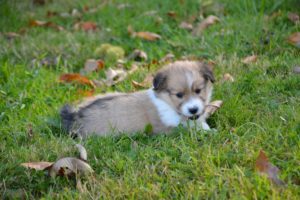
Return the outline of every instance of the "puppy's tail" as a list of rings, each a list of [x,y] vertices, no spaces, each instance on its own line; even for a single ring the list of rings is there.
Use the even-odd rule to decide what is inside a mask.
[[[63,106],[61,109],[60,113],[62,121],[62,125],[65,130],[66,128],[66,131],[70,133],[70,132],[75,121],[75,112],[74,112],[72,107],[71,106],[67,104],[68,105]]]

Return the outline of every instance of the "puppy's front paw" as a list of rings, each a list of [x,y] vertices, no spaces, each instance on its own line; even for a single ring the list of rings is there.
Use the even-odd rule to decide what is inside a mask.
[[[201,126],[203,130],[207,131],[211,130],[209,126],[206,122],[201,122]]]

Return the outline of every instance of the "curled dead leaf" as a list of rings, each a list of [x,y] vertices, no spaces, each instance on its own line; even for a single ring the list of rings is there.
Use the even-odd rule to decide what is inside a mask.
[[[84,161],[87,160],[87,153],[85,149],[82,145],[78,144],[75,146],[78,148],[80,155],[80,159],[73,157],[65,157],[60,159],[53,163],[54,162],[37,162],[21,163],[21,165],[27,168],[29,168],[39,170],[48,170],[48,173],[51,177],[60,176],[85,175],[93,172],[93,170],[88,163]]]
[[[76,82],[82,84],[91,86],[92,88],[96,88],[95,84],[90,80],[86,77],[76,73],[72,73],[68,74],[64,74],[60,76],[59,81],[62,82]]]
[[[255,164],[255,167],[258,172],[262,175],[266,175],[270,181],[276,185],[283,186],[281,185],[285,185],[285,184],[282,180],[278,178],[279,169],[271,163],[269,162],[268,158],[262,149],[260,152]]]
[[[106,71],[105,72],[106,78],[105,83],[107,86],[111,86],[116,84],[116,83],[120,82],[126,78],[127,74],[127,72],[125,70],[121,69],[112,69],[110,68]]]
[[[77,30],[82,30],[88,32],[96,31],[97,29],[97,24],[94,22],[88,21],[86,22],[78,22],[74,24],[74,29]]]
[[[2,34],[9,40],[10,40],[20,37],[21,35],[17,33],[13,32],[9,32]]]
[[[105,65],[103,60],[88,59],[85,63],[84,65],[83,72],[89,73],[90,72],[97,71],[103,69]]]
[[[288,38],[289,43],[296,46],[296,47],[300,48],[300,32],[296,32],[296,33],[291,34]]]
[[[167,15],[172,18],[176,18],[177,17],[177,13],[174,11],[171,11],[167,12]]]
[[[147,55],[144,51],[136,49],[136,50],[133,51],[128,57],[129,60],[142,61],[146,61],[148,59]]]
[[[48,172],[51,177],[54,177],[58,175],[61,176],[70,176],[78,174],[79,175],[85,175],[93,172],[93,170],[88,163],[85,162],[77,158],[71,157],[64,157],[66,158],[62,158],[55,162],[52,166],[48,168]]]
[[[47,162],[41,161],[43,162],[35,162],[21,163],[21,166],[31,169],[42,170],[44,170],[49,167],[53,165],[53,162]]]
[[[79,158],[85,161],[87,161],[87,152],[85,148],[80,144],[76,144],[75,146],[76,146],[78,150],[80,155],[79,154]]]
[[[146,76],[144,80],[140,83],[136,81],[132,80],[132,82],[131,82],[134,88],[139,89],[149,88],[151,86],[153,79],[153,75],[150,74]]]
[[[52,28],[56,30],[60,31],[64,30],[64,28],[52,22],[48,21],[49,22],[37,20],[30,20],[29,22],[29,26],[32,27],[47,27]]]
[[[223,80],[225,81],[234,82],[234,79],[232,75],[228,73],[225,73],[223,76]]]
[[[242,63],[246,64],[255,63],[256,62],[258,57],[256,56],[258,55],[250,55],[252,56],[248,56],[242,59]]]
[[[215,100],[217,101],[210,102],[205,108],[204,115],[205,113],[206,117],[208,117],[215,113],[222,105],[223,103],[223,101],[219,100]]]
[[[160,61],[162,63],[168,62],[172,62],[175,58],[175,55],[171,53],[169,53],[163,57]]]
[[[193,30],[193,25],[187,22],[184,21],[180,23],[179,28],[189,30],[189,31]]]
[[[139,32],[135,32],[130,25],[129,27],[128,25],[128,32],[131,36],[132,37],[136,37],[149,41],[156,41],[161,39],[161,36],[155,33],[149,32],[145,32],[143,31]]]
[[[198,24],[194,29],[192,33],[194,36],[198,36],[201,35],[202,32],[210,26],[215,24],[221,20],[217,17],[213,15],[210,15],[201,22],[199,23]]]
[[[300,19],[298,14],[297,13],[293,13],[289,12],[288,15],[288,19],[292,22],[296,24],[299,23]]]

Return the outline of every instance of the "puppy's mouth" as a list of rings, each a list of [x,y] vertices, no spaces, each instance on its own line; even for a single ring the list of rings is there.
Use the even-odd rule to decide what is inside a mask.
[[[201,116],[199,115],[194,115],[190,117],[189,116],[189,120],[196,120]]]

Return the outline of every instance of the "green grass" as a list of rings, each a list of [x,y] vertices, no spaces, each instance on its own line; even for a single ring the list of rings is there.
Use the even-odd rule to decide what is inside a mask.
[[[0,39],[0,193],[7,198],[15,198],[23,193],[27,198],[64,199],[100,198],[161,199],[300,199],[300,76],[292,73],[293,66],[300,64],[300,56],[299,49],[287,43],[286,39],[291,33],[300,31],[300,26],[289,21],[287,17],[288,12],[299,12],[300,4],[295,0],[238,0],[202,1],[198,0],[168,1],[153,0],[149,1],[106,1],[96,13],[87,13],[82,16],[82,21],[95,21],[101,29],[91,33],[72,30],[76,18],[46,17],[46,11],[67,12],[75,8],[81,12],[86,4],[91,8],[101,4],[96,1],[81,0],[51,1],[44,6],[37,6],[28,1],[22,2],[4,0],[0,2],[0,33],[17,32],[24,27],[27,31],[20,37],[9,40],[2,34]],[[109,43],[120,46],[129,54],[136,48],[143,50],[148,54],[149,60],[158,60],[171,51],[179,59],[184,56],[192,56],[215,62],[215,72],[217,80],[214,92],[214,99],[222,99],[225,105],[208,121],[218,132],[198,132],[178,127],[172,135],[148,136],[141,133],[133,137],[91,137],[84,141],[73,140],[62,131],[59,116],[59,109],[64,103],[79,100],[77,92],[82,86],[58,83],[58,78],[62,73],[79,71],[87,59],[94,58],[94,50],[103,43]],[[53,179],[45,176],[44,172],[27,170],[20,166],[21,162],[38,161],[54,161],[58,158],[77,154],[74,144],[82,142],[88,152],[89,162],[95,171],[93,176],[83,181],[83,192],[78,191],[73,181],[62,177]],[[198,16],[200,10],[204,11],[204,15],[213,14],[220,18],[221,22],[206,30],[201,37],[193,37],[189,32],[178,28],[180,22],[194,16]],[[280,178],[287,183],[287,187],[277,187],[255,172],[255,161],[260,149],[264,150],[272,163],[281,169]],[[130,79],[142,81],[146,74],[154,72],[160,66],[150,65],[150,70],[143,68],[112,88],[97,88],[97,92],[114,91],[130,92],[134,90]],[[155,42],[149,42],[130,37],[126,31],[129,24],[136,30],[156,32],[162,36],[162,40]],[[66,31],[58,31],[48,28],[28,28],[29,19],[52,21],[64,27]],[[242,64],[241,59],[252,54],[258,54],[258,62],[248,65]],[[57,58],[58,62],[51,66],[42,66],[38,64],[45,58],[50,59]],[[205,7],[210,1],[224,6],[223,12]],[[233,83],[221,81],[224,73],[231,73],[235,79]],[[130,7],[120,10],[116,7],[125,2],[129,3]],[[167,11],[175,11],[178,16],[174,19],[168,17]],[[144,13],[153,10],[158,13],[149,17]],[[33,130],[33,137],[28,135],[30,125]],[[271,16],[275,12],[277,16],[266,20],[266,16]],[[94,74],[90,77],[100,78],[101,74]],[[107,67],[112,67],[115,63],[107,63]],[[163,22],[157,24],[159,16]]]

